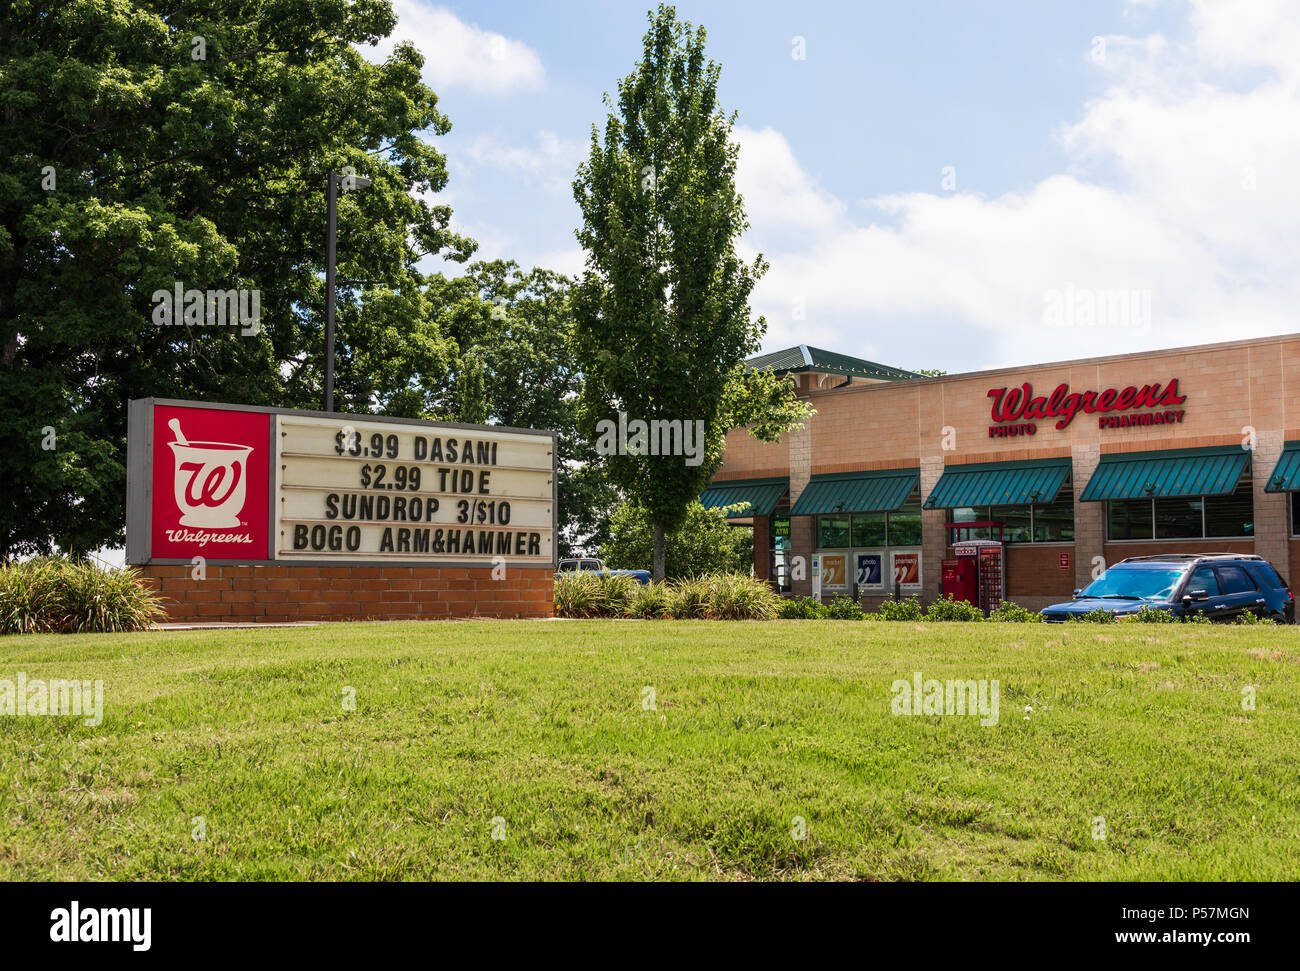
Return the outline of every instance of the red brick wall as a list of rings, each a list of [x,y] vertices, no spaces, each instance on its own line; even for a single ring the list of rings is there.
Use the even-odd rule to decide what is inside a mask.
[[[458,617],[551,617],[553,575],[550,569],[507,567],[505,579],[491,579],[492,568],[415,567],[219,566],[208,565],[205,580],[192,579],[189,565],[149,565],[141,569],[164,598],[169,621],[221,622],[388,619],[442,619]]]
[[[1023,606],[1031,600],[1055,603],[1070,599],[1075,588],[1074,549],[1071,545],[1009,544],[1006,549],[1006,572],[1007,598]],[[1069,556],[1069,567],[1063,571],[1060,566],[1060,557],[1063,553]]]

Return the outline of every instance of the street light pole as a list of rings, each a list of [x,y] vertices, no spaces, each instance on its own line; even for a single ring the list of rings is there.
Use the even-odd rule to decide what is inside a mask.
[[[325,361],[325,380],[324,411],[334,412],[335,340],[335,324],[337,189],[342,182],[345,192],[355,187],[364,188],[371,185],[370,179],[353,174],[351,168],[345,168],[346,174],[330,171],[327,182],[327,224],[326,286]]]
[[[328,176],[327,201],[326,308],[325,339],[325,388],[324,411],[333,412],[335,333],[336,196],[337,192],[337,175],[332,170]]]

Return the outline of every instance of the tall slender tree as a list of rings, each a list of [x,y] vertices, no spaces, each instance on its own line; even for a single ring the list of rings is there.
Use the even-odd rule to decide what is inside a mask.
[[[653,575],[664,578],[664,534],[676,528],[720,464],[726,431],[743,423],[767,440],[798,424],[809,411],[795,399],[792,386],[769,373],[746,370],[744,359],[758,350],[766,321],[750,317],[749,295],[767,265],[760,256],[748,264],[736,253],[736,241],[749,224],[734,181],[738,147],[730,138],[735,115],[725,115],[717,100],[720,66],[705,56],[706,30],[678,20],[674,7],[663,5],[650,14],[642,61],[618,86],[617,101],[606,95],[609,112],[602,137],[593,124],[588,159],[579,166],[573,190],[584,220],[576,236],[587,252],[586,268],[575,294],[575,355],[584,375],[579,428],[597,440],[602,430],[636,421],[677,423],[692,429],[702,422],[703,434],[697,456],[655,454],[657,441],[617,441],[615,452],[603,456],[612,479],[632,501],[649,510],[654,524]]]

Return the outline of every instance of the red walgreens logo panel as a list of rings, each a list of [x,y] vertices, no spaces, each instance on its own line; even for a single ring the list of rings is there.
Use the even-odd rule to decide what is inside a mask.
[[[270,558],[269,492],[270,488],[270,414],[159,405],[154,408],[152,435],[153,469],[152,494],[152,558],[263,559]]]

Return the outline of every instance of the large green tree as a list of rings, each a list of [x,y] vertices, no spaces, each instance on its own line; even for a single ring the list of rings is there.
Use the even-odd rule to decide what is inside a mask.
[[[602,135],[593,125],[588,159],[580,165],[573,189],[584,220],[576,236],[587,252],[587,266],[574,298],[576,356],[585,377],[580,422],[583,432],[599,440],[607,422],[704,422],[700,462],[677,455],[648,454],[639,446],[603,456],[612,478],[630,500],[648,510],[654,524],[653,574],[663,578],[665,534],[678,526],[720,464],[726,432],[742,424],[769,441],[807,415],[787,381],[745,368],[744,359],[758,350],[766,322],[750,317],[749,295],[766,266],[761,256],[748,264],[736,253],[736,240],[748,225],[734,179],[738,148],[730,137],[735,115],[726,116],[716,100],[720,66],[705,56],[706,31],[678,20],[673,7],[662,6],[650,14],[642,61],[618,86],[617,102],[606,95],[609,112]]]
[[[562,274],[535,268],[525,273],[511,260],[469,264],[464,275],[455,278],[433,277],[427,292],[441,331],[456,349],[437,416],[460,421],[483,421],[509,426],[554,429],[558,434],[559,556],[595,550],[609,536],[609,517],[618,503],[618,494],[606,475],[592,440],[579,432],[577,423],[582,377],[573,360],[572,280]]]
[[[730,525],[724,509],[706,509],[697,500],[689,504],[683,521],[665,536],[665,578],[673,581],[718,572],[751,574],[752,570],[754,546],[752,529]],[[610,569],[645,569],[653,554],[653,524],[647,509],[628,503],[619,507],[611,518],[609,539],[600,546],[600,557]]]
[[[444,158],[426,139],[451,127],[420,77],[422,59],[412,46],[401,44],[382,66],[367,62],[356,49],[389,34],[395,23],[389,0],[252,0],[177,4],[151,0],[64,0],[54,3],[5,2],[0,20],[0,410],[0,556],[52,549],[82,550],[122,539],[126,401],[148,395],[320,408],[326,173],[348,166],[375,182],[371,188],[341,194],[339,211],[338,409],[421,415],[433,409],[455,349],[439,331],[416,264],[429,253],[467,259],[474,244],[449,231],[450,209],[425,200],[448,182]],[[260,292],[260,330],[250,335],[235,327],[159,327],[152,321],[153,293],[179,284],[190,290],[243,288]]]

